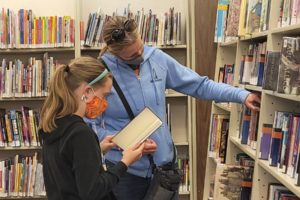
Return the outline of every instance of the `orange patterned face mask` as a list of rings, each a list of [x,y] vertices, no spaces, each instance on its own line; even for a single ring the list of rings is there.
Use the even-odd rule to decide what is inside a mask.
[[[92,100],[88,102],[86,102],[86,108],[85,115],[87,118],[94,119],[98,116],[104,112],[108,105],[108,103],[106,99],[100,99],[97,95],[96,97],[95,93],[93,89],[94,96]]]

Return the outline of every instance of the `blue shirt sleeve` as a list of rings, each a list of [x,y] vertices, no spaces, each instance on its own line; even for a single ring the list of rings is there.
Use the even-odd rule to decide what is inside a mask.
[[[222,83],[218,83],[210,79],[206,76],[201,76],[192,70],[180,64],[174,59],[170,56],[165,53],[161,52],[159,56],[163,56],[157,64],[163,67],[167,67],[167,71],[166,88],[170,89],[174,89],[176,91],[198,98],[206,100],[214,100],[217,102],[232,102],[243,103],[250,92],[246,90],[234,87],[230,85]]]

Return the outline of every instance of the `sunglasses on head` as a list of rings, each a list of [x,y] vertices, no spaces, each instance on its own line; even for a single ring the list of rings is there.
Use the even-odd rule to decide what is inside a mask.
[[[123,28],[114,29],[111,34],[111,38],[110,39],[107,43],[107,45],[109,45],[115,42],[121,42],[125,37],[125,31],[127,32],[131,32],[135,30],[137,26],[134,20],[135,19],[129,19],[125,21],[124,24]]]

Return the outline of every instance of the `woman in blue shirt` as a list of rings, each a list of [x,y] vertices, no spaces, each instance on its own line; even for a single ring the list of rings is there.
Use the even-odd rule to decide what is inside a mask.
[[[236,88],[226,84],[218,83],[208,79],[208,77],[202,76],[182,65],[169,55],[156,48],[144,45],[137,30],[137,26],[134,20],[121,17],[112,17],[107,21],[103,30],[103,38],[107,45],[102,51],[100,55],[112,73],[115,79],[119,85],[135,116],[147,106],[163,121],[163,125],[151,135],[151,139],[146,142],[144,149],[144,154],[150,153],[153,155],[154,161],[158,166],[171,162],[173,157],[173,147],[172,138],[165,117],[166,104],[165,99],[165,89],[172,89],[176,91],[196,98],[221,102],[232,102],[243,103],[252,109],[258,109],[254,103],[259,102],[259,98],[245,90]],[[144,155],[141,159],[129,167],[126,176],[122,177],[118,185],[114,188],[114,192],[118,199],[123,200],[139,200],[143,199],[151,180],[151,171],[148,157]],[[109,105],[103,114],[94,120],[86,120],[96,131],[100,141],[108,135],[113,135],[120,131],[130,120],[124,106],[115,89],[113,88],[111,93],[107,98]],[[122,157],[121,151],[117,148],[113,148],[105,155],[108,165],[112,165],[118,162]]]

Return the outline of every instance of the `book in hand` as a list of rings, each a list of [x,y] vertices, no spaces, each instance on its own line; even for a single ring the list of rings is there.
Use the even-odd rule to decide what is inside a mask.
[[[147,107],[140,113],[129,123],[118,133],[113,137],[112,141],[116,144],[122,149],[125,150],[135,145],[136,144],[140,143],[147,139],[152,133],[162,125],[162,121],[148,108]]]

